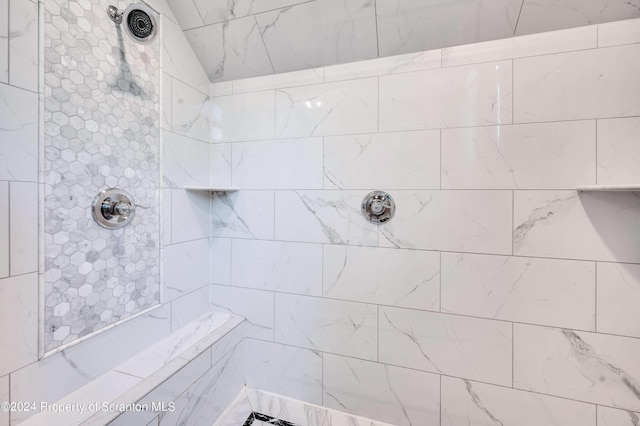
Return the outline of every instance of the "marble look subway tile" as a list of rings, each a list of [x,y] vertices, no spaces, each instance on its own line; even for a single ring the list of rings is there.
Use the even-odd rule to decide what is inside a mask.
[[[394,426],[389,423],[385,423],[377,421],[374,421],[370,419],[347,414],[341,411],[333,410],[327,410],[327,413],[324,425],[322,426]]]
[[[39,61],[38,38],[38,25],[39,21],[38,14],[38,4],[28,1],[21,1],[17,2],[12,2],[9,11],[10,22],[9,43],[9,84],[27,89],[34,92],[38,92],[38,69]]]
[[[449,189],[573,189],[577,186],[595,184],[596,180],[596,171],[593,165],[596,160],[596,128],[595,121],[530,124],[453,129],[443,129],[442,134],[442,188]]]
[[[211,356],[212,364],[216,364],[219,360],[223,359],[228,352],[246,339],[246,321],[243,317],[237,317],[227,322],[215,332],[221,336],[216,337],[212,336],[210,341],[201,341],[202,347],[206,347],[207,345],[211,345]],[[242,322],[234,326],[234,321],[240,321]],[[228,331],[228,327],[233,327],[233,328]],[[215,342],[212,346],[211,342]]]
[[[636,426],[640,421],[640,413],[631,411],[621,410],[611,408],[602,406],[597,406],[597,426]]]
[[[631,17],[640,17],[640,2],[636,0],[631,0],[627,2],[617,2],[613,3],[606,0],[594,0],[587,2],[579,0],[565,0],[560,3],[553,0],[525,0],[522,9],[515,35],[536,33],[571,27],[575,27],[625,19]]]
[[[619,184],[640,182],[640,165],[636,160],[640,155],[640,148],[637,137],[640,131],[640,117],[598,120],[597,129],[597,170],[598,184]]]
[[[272,191],[242,191],[230,193],[217,192],[212,196],[211,213],[212,236],[217,237],[248,238],[257,239],[272,239],[274,235],[274,196]]]
[[[438,311],[440,300],[440,254],[436,252],[382,248],[347,246],[323,245],[323,288],[325,297],[377,304]],[[367,278],[362,277],[365,270]]]
[[[512,199],[510,191],[391,191],[398,209],[393,220],[380,227],[380,245],[390,247],[503,254],[511,254],[511,232],[510,227],[512,208]]]
[[[171,202],[172,204],[172,244],[209,237],[211,232],[210,198],[208,193],[186,191],[181,189],[172,190]]]
[[[236,18],[255,14],[263,12],[292,6],[296,4],[304,3],[310,0],[240,0],[232,2],[228,2],[225,0],[193,0],[198,10],[203,19],[205,24],[209,24],[221,22]]]
[[[640,237],[640,200],[635,193],[578,193],[574,191],[516,191],[514,201],[514,229],[513,234],[514,254],[528,256],[627,262],[640,262],[640,248],[636,243]]]
[[[180,27],[175,23],[170,20],[164,19],[162,23],[162,40],[163,44],[162,67],[164,72],[204,93],[208,93],[210,85],[209,79]],[[183,0],[177,0],[182,4]]]
[[[10,252],[10,275],[18,275],[38,271],[38,187],[36,183],[24,182],[10,182],[9,187],[9,206],[10,228],[9,232]]]
[[[277,213],[275,219],[275,238],[281,240],[339,244],[366,245],[372,246],[377,244],[378,231],[377,226],[366,221],[361,212],[361,199],[366,195],[366,191],[276,191],[275,200]]]
[[[161,76],[162,91],[161,100],[162,115],[161,126],[162,130],[172,130],[172,108],[173,104],[172,99],[172,77],[168,74],[163,72]]]
[[[212,83],[211,86],[210,95],[213,97],[231,95],[233,94],[233,81],[225,81],[221,82]]]
[[[439,424],[440,381],[437,375],[361,360],[328,354],[323,355],[324,405],[333,408],[350,413],[357,414],[392,423],[399,426]]]
[[[231,285],[231,246],[232,240],[224,238],[210,238],[210,265],[211,269],[210,274],[210,282],[216,284]]]
[[[310,2],[296,6],[255,15],[258,25],[276,73],[284,72],[338,63],[343,63],[377,57],[375,10],[373,2],[366,0],[325,0]]]
[[[377,307],[372,305],[319,298],[275,293],[275,342],[366,359],[375,360],[377,356]]]
[[[193,1],[177,0],[166,0],[174,14],[177,21],[181,29],[185,30],[204,25],[204,21],[201,16],[194,2]]]
[[[441,69],[398,75],[380,77],[380,131],[415,130],[499,124],[510,124],[512,120],[512,68],[511,61],[496,62],[465,66],[448,69]]]
[[[272,241],[243,240],[237,239],[232,241],[231,258],[231,284],[236,286],[317,296],[322,296],[322,246],[318,244],[280,242]],[[246,266],[250,264],[250,269]]]
[[[536,426],[542,425],[553,426],[596,426],[595,406],[589,404],[496,386],[489,385],[451,377],[442,376],[442,416],[441,425],[446,426],[487,426],[491,425]]]
[[[172,83],[172,131],[207,143],[211,140],[210,131],[212,112],[212,104],[209,96],[190,87],[178,80],[174,79]]]
[[[210,182],[212,186],[222,187],[225,186],[232,186],[232,143],[219,143],[210,145]]]
[[[174,188],[183,188],[186,186],[207,186],[210,178],[209,173],[210,168],[209,157],[210,144],[199,140],[166,131],[162,131],[163,138],[162,142],[163,146],[162,158],[163,164],[163,186]]]
[[[247,324],[247,337],[250,337],[272,341],[274,337],[274,294],[271,292],[217,285],[211,285],[211,302],[214,309],[245,317]]]
[[[162,237],[162,241],[163,245],[168,245],[172,243],[172,213],[171,198],[172,190],[165,188],[161,190],[162,192],[162,218],[161,216],[163,232]]]
[[[9,79],[9,12],[8,14],[9,6],[9,0],[0,0],[0,9],[3,13],[0,17],[0,83],[8,83]]]
[[[297,399],[322,406],[322,365],[323,353],[270,342],[251,339],[247,339],[246,343],[247,347],[247,386],[257,389],[282,395],[294,395]]]
[[[213,426],[236,426],[244,424],[253,411],[249,402],[246,392],[246,388],[243,388],[233,401],[217,421],[215,422]]]
[[[640,45],[622,46],[514,60],[514,123],[569,120],[580,119],[624,117],[640,115],[640,107],[635,96],[640,90],[640,83],[635,77],[640,71]],[[558,101],[558,93],[562,93],[562,101]]]
[[[248,388],[247,393],[250,404],[254,411],[279,419],[297,424],[308,426],[323,426],[327,413],[326,409],[291,399],[281,397],[264,391]],[[267,423],[262,424],[267,425]]]
[[[426,5],[422,0],[389,0],[376,3],[380,57],[431,49],[439,47],[457,45],[501,38],[512,37],[521,5],[521,0],[483,0],[475,2],[471,8],[467,3],[449,2],[436,3]]]
[[[367,189],[371,188],[440,189],[440,132],[436,130],[425,131],[386,133],[324,137],[324,189]]]
[[[324,68],[312,68],[303,70],[291,72],[237,80],[232,82],[233,88],[233,93],[237,94],[242,93],[252,92],[299,86],[324,83]]]
[[[163,268],[163,301],[167,302],[182,296],[208,284],[209,260],[211,257],[209,251],[209,239],[206,238],[192,241],[170,245],[164,248]]]
[[[0,180],[36,181],[38,170],[38,98],[36,94],[8,85],[0,84]]]
[[[378,131],[378,82],[377,78],[362,79],[282,89],[276,90],[276,137],[281,138],[286,138],[335,135],[357,133],[369,133]]]
[[[637,354],[640,349],[640,341],[636,339],[562,329],[558,329],[519,324],[514,324],[514,387],[526,390],[636,411],[640,409],[638,390],[640,386],[640,366],[637,361]]]
[[[430,372],[456,376],[501,385],[511,386],[512,376],[512,324],[504,322],[389,307],[380,307],[379,340],[379,362],[422,370]]]
[[[252,16],[249,16],[204,26],[185,31],[185,35],[208,76],[212,82],[270,74],[274,72],[266,49],[264,45],[256,19]]]
[[[442,50],[442,63],[443,67],[455,66],[467,64],[542,55],[547,54],[596,48],[598,34],[597,25],[584,27],[564,29],[563,30],[510,38],[447,48]]]
[[[306,138],[302,139],[296,139],[254,142],[234,143],[232,147],[232,157],[233,185],[245,189],[322,189],[322,163],[323,143],[322,138]],[[260,173],[255,172],[260,169]]]
[[[4,278],[9,276],[10,271],[9,258],[10,260],[9,249],[10,245],[9,236],[9,182],[4,181],[0,181],[0,278]]]
[[[245,141],[273,139],[275,135],[275,95],[273,91],[259,92],[217,97],[213,99],[212,133],[214,142],[222,142]]]
[[[605,263],[597,263],[597,281],[598,285],[597,298],[597,332],[615,334],[640,338],[640,314],[636,308],[640,300],[640,265]]]
[[[0,403],[5,403],[10,402],[9,381],[9,375],[5,375],[7,376],[0,377]],[[6,426],[10,426],[9,417],[10,412],[7,410],[0,410],[0,424]]]
[[[209,312],[211,308],[210,303],[210,288],[208,284],[199,289],[175,299],[171,303],[172,325],[172,331],[180,330],[179,329],[205,314]]]
[[[625,20],[598,25],[598,46],[602,47],[627,44],[640,43],[640,21],[637,19],[628,19]]]
[[[595,264],[591,262],[465,254],[442,253],[442,311],[463,315],[595,331]]]
[[[441,50],[430,50],[421,52],[380,58],[366,61],[354,62],[330,66],[325,68],[325,81],[328,82],[386,75],[440,68],[441,64]]]
[[[37,360],[38,354],[38,277],[37,273],[32,273],[0,280],[0,335],[10,350],[6,349],[0,352],[0,376],[5,375]]]

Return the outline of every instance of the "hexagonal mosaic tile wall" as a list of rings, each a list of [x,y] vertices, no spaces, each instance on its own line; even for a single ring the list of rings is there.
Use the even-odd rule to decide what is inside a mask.
[[[159,188],[160,182],[159,149],[159,38],[149,45],[136,44],[108,18],[105,11],[110,2],[101,0],[46,0],[44,32],[44,160],[45,286],[44,349],[50,351],[160,303],[160,265]],[[137,215],[127,227],[117,230],[103,229],[93,221],[90,210],[91,201],[98,192],[111,187],[119,187],[132,194],[137,204]]]

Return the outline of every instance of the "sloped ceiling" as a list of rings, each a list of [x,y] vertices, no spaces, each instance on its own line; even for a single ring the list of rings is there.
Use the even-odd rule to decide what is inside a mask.
[[[413,52],[624,19],[640,17],[640,0],[167,0],[192,47],[212,82],[245,78]]]

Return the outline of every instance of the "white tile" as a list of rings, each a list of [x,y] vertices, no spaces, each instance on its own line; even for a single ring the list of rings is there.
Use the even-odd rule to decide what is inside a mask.
[[[2,14],[0,14],[0,82],[4,83],[8,83],[9,75],[9,37],[8,39],[9,31],[9,0],[0,0],[0,10],[2,10]]]
[[[603,24],[598,25],[598,46],[601,47],[636,43],[640,43],[640,24],[638,19],[629,19],[620,21]]]
[[[638,144],[638,135],[640,131],[640,118],[635,117],[617,119],[599,120],[597,126],[597,170],[598,184],[615,184],[634,183],[640,181],[640,165],[636,160],[640,155],[640,144]]]
[[[573,28],[563,30],[510,38],[447,48],[442,51],[442,65],[445,67],[507,59],[525,57],[595,48],[597,44],[598,31],[596,26],[587,26],[589,27]]]
[[[21,87],[36,92],[38,91],[38,66],[39,62],[38,37],[38,5],[30,1],[20,1],[16,2],[11,2],[11,6],[9,11],[10,21],[9,44],[9,81],[11,85]]]
[[[427,131],[384,133],[328,137],[324,137],[324,189],[368,189],[372,188],[435,189],[440,189],[440,133],[436,130]]]
[[[406,74],[380,77],[380,131],[414,130],[498,124],[510,124],[512,120],[512,68],[510,60],[445,69],[439,69]]]
[[[225,329],[229,327],[226,322],[219,331],[220,337],[216,339],[211,347],[211,357],[213,365],[225,357],[228,351],[246,340],[246,320],[241,317],[235,317],[242,322],[225,332]],[[211,344],[207,342],[202,342],[203,345]],[[215,315],[220,315],[220,313],[215,313]]]
[[[232,2],[228,2],[225,0],[194,0],[199,12],[203,19],[205,24],[210,24],[259,13],[271,10],[285,8],[297,4],[306,2],[309,0],[240,0]]]
[[[246,345],[247,386],[282,395],[292,395],[297,399],[322,406],[322,353],[280,344],[251,339],[247,339]]]
[[[354,62],[330,66],[325,68],[325,81],[327,82],[352,79],[419,71],[441,67],[441,50],[432,50],[422,52],[379,58],[366,61]]]
[[[365,359],[375,360],[377,349],[377,306],[319,298],[275,293],[275,341],[281,343]]]
[[[163,45],[162,64],[163,72],[167,73],[173,77],[205,93],[209,93],[210,83],[209,79],[180,27],[170,20],[164,19],[162,23],[162,39]],[[184,0],[176,0],[182,3]]]
[[[37,360],[38,352],[38,275],[34,273],[0,280],[0,299],[2,307],[0,311],[0,335],[6,344],[6,349],[0,352],[0,376],[5,375]]]
[[[322,246],[318,244],[280,242],[274,241],[237,240],[233,240],[231,254],[231,283],[236,286],[318,296],[322,296]]]
[[[627,2],[610,2],[606,0],[591,0],[587,2],[579,0],[564,0],[560,2],[553,0],[525,0],[523,5],[518,24],[516,35],[542,32],[564,28],[581,26],[625,19],[632,17],[640,17],[639,7],[640,3],[636,0],[631,0]]]
[[[209,96],[194,89],[178,80],[174,79],[172,83],[172,130],[177,133],[205,142],[210,142],[210,130],[212,115],[212,104]]]
[[[172,242],[173,244],[191,240],[200,239],[210,236],[211,225],[210,220],[210,197],[208,193],[198,192],[193,192],[177,189],[172,191],[171,201],[172,205]]]
[[[212,134],[214,142],[224,142],[258,140],[273,139],[275,135],[275,95],[273,91],[260,92],[217,97],[213,99],[213,115]]]
[[[325,297],[363,302],[428,310],[439,310],[440,276],[440,254],[436,252],[383,248],[324,245],[323,252],[323,288]]]
[[[172,77],[168,74],[163,72],[161,77],[162,89],[162,94],[161,103],[162,113],[161,128],[165,130],[171,130],[172,122]]]
[[[260,239],[272,239],[274,235],[274,196],[272,191],[242,191],[229,193],[216,192],[212,197],[211,216],[212,236]]]
[[[289,8],[263,13],[255,16],[276,73],[279,73],[313,67],[373,58],[377,56],[375,5],[367,0],[325,0],[310,2]]]
[[[0,403],[8,402],[10,401],[9,394],[9,376],[0,377]],[[0,410],[0,425],[9,426],[9,411]]]
[[[163,259],[163,282],[164,288],[163,297],[163,301],[167,302],[182,296],[208,284],[209,264],[210,255],[209,248],[209,238],[170,245],[164,248]]]
[[[366,361],[332,355],[325,353],[323,357],[324,381],[324,404],[329,407],[355,414],[363,415],[375,419],[389,422],[399,426],[439,424],[440,381],[437,375]]]
[[[366,221],[361,212],[361,200],[366,195],[367,191],[276,191],[276,199],[275,236],[278,240],[361,245],[377,245],[377,226]]]
[[[233,88],[233,93],[237,94],[282,88],[324,83],[324,68],[313,68],[286,73],[282,73],[246,79],[240,79],[232,82]]]
[[[0,278],[4,278],[9,276],[9,258],[10,260],[9,249],[10,244],[9,241],[9,182],[0,182]]]
[[[378,131],[378,83],[377,78],[362,79],[276,90],[276,137],[281,138],[286,138],[348,134],[357,133],[368,133]]]
[[[249,402],[245,389],[242,389],[234,401],[233,401],[214,425],[215,426],[236,426],[244,423],[252,412],[253,411]]]
[[[231,285],[231,240],[224,238],[211,238],[210,241],[211,270],[210,277],[210,283],[219,284]]]
[[[640,341],[636,339],[561,329],[556,329],[518,324],[514,324],[514,387],[550,395],[554,395],[636,411],[640,411],[640,401],[637,396],[640,380],[640,366],[637,355],[640,350]]]
[[[233,95],[233,81],[224,81],[222,82],[212,83],[210,93],[212,97],[229,95]]]
[[[390,191],[398,208],[393,219],[380,227],[380,245],[390,247],[413,248],[436,250],[489,253],[500,254],[511,254],[511,229],[512,199],[510,191]]]
[[[177,22],[177,20],[173,13],[171,8],[168,4],[166,0],[149,0],[148,3],[149,5],[161,14],[161,21],[160,25],[162,26],[162,20],[169,19],[173,21],[173,22]]]
[[[162,218],[161,216],[163,231],[162,237],[163,239],[163,245],[168,245],[172,243],[172,216],[171,212],[172,208],[172,202],[171,198],[172,190],[170,189],[162,189]]]
[[[504,322],[389,307],[380,307],[379,354],[378,360],[385,363],[437,373],[467,378],[488,383],[511,386],[512,376],[512,324]]]
[[[310,405],[300,401],[283,397],[259,390],[248,388],[247,393],[250,403],[254,411],[268,415],[272,417],[297,424],[308,426],[323,426],[328,410],[314,405]],[[267,422],[259,422],[258,425],[262,424],[268,426]]]
[[[206,284],[205,286],[188,294],[187,294],[176,299],[171,302],[172,322],[172,330],[175,331],[205,314],[210,312],[210,287]]]
[[[227,186],[232,186],[232,143],[219,143],[210,145],[210,182],[212,186],[222,187]]]
[[[209,173],[210,166],[209,159],[209,155],[210,145],[206,142],[163,130],[163,150],[162,154],[163,168],[163,186],[174,188],[182,188],[186,186],[207,186],[210,178]]]
[[[253,15],[184,31],[185,35],[208,76],[210,80],[214,82],[224,80],[251,77],[273,73],[273,68],[269,59],[269,55],[262,40],[260,30]]]
[[[640,107],[634,94],[640,92],[640,82],[635,78],[640,72],[640,45],[622,46],[514,60],[514,123],[632,116],[640,114]]]
[[[264,291],[216,285],[211,285],[211,302],[214,310],[220,310],[238,315],[246,318],[247,324],[247,337],[252,337],[272,341],[274,334],[274,297],[273,293]]]
[[[176,18],[178,23],[182,29],[187,29],[197,27],[204,25],[204,22],[194,2],[190,0],[167,0],[170,7]]]
[[[380,56],[386,56],[450,46],[513,36],[521,4],[521,0],[482,0],[471,3],[461,2],[441,2],[425,4],[422,0],[388,0],[377,3],[377,12]]]
[[[36,94],[0,83],[0,179],[7,180],[36,181],[38,170],[38,99]]]
[[[10,225],[10,273],[12,276],[38,271],[38,188],[36,183],[18,182],[10,182],[9,187],[9,195],[10,201],[9,205]]]
[[[640,338],[640,314],[636,308],[640,300],[640,265],[605,263],[598,263],[597,268],[597,332],[622,335]]]
[[[516,191],[514,201],[514,254],[529,256],[628,262],[640,262],[640,248],[637,244],[640,234],[640,200],[633,192],[621,193],[578,193],[574,191]]]
[[[465,128],[459,129],[443,129],[442,134],[442,188],[449,189],[573,189],[579,185],[591,185],[596,183],[596,171],[594,166],[596,159],[596,129],[594,120],[573,122],[549,123]]]
[[[442,416],[441,425],[446,426],[486,426],[500,424],[504,425],[531,426],[545,425],[550,426],[596,426],[595,406],[584,403],[501,387],[474,382],[467,380],[442,376]]]
[[[323,146],[322,138],[306,138],[270,141],[234,143],[232,147],[233,185],[244,189],[322,189],[323,180],[322,176]]]
[[[597,426],[634,426],[638,424],[640,420],[640,413],[636,412],[615,409],[598,405],[597,410]]]
[[[595,331],[595,264],[590,262],[450,253],[442,253],[442,311],[471,316]]]

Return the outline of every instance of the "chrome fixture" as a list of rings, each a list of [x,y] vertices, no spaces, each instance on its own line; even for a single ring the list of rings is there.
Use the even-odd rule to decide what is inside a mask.
[[[143,44],[151,43],[157,37],[157,13],[149,6],[142,2],[131,3],[123,12],[113,5],[107,7],[107,13],[112,21],[119,25],[124,22],[125,31],[134,41]]]
[[[396,207],[393,198],[387,193],[383,191],[373,191],[366,195],[363,199],[361,207],[363,214],[368,221],[375,224],[380,224],[388,222],[394,215]]]
[[[101,226],[108,229],[118,229],[127,225],[135,217],[135,203],[132,196],[126,191],[116,188],[110,188],[99,193],[93,200],[91,209],[94,220]]]

